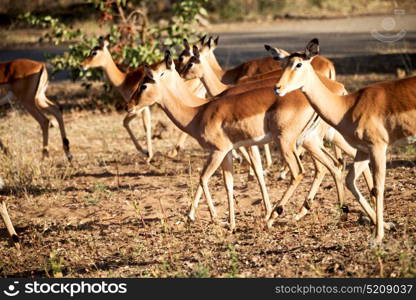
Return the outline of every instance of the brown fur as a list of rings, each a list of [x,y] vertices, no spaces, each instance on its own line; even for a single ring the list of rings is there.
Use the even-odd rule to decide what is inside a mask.
[[[253,59],[243,63],[235,68],[227,70],[224,74],[221,79],[222,82],[228,84],[234,84],[240,81],[250,81],[250,77],[259,75],[260,77],[252,80],[256,80],[268,78],[260,75],[274,71],[276,71],[272,77],[280,77],[278,73],[280,72],[281,68],[281,62],[275,60],[271,57],[262,57],[264,58]],[[332,62],[326,58],[321,56],[317,56],[314,60],[313,65],[316,70],[329,78],[330,70],[334,69]]]
[[[9,84],[14,82],[20,79],[26,78],[30,76],[38,74],[38,76],[44,67],[44,64],[39,62],[27,59],[16,59],[16,60],[5,62],[0,62],[0,84]]]

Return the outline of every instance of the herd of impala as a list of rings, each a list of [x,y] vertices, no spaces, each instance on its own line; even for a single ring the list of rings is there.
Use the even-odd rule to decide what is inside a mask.
[[[216,58],[214,51],[218,44],[218,39],[204,37],[192,45],[184,39],[184,49],[175,61],[167,50],[163,61],[149,66],[145,65],[132,72],[126,73],[120,70],[112,59],[107,38],[100,37],[98,46],[94,48],[81,64],[82,69],[101,68],[112,86],[117,89],[127,103],[128,112],[124,119],[123,124],[137,149],[146,155],[149,162],[152,158],[150,105],[157,103],[182,133],[175,147],[168,155],[175,156],[182,148],[187,134],[195,138],[208,154],[188,216],[194,222],[199,201],[203,193],[207,201],[212,221],[217,222],[217,216],[208,185],[210,177],[221,166],[228,199],[229,217],[229,229],[234,230],[235,224],[233,185],[233,158],[238,150],[249,164],[259,184],[265,210],[264,218],[269,228],[275,219],[284,212],[284,206],[294,193],[303,178],[305,171],[300,157],[303,151],[310,152],[315,168],[315,177],[302,207],[294,219],[299,220],[311,209],[313,200],[328,169],[335,181],[340,208],[345,211],[342,150],[355,160],[346,177],[346,186],[352,193],[376,227],[375,243],[381,243],[384,235],[384,228],[392,228],[392,224],[383,221],[383,201],[386,167],[386,153],[388,145],[400,142],[414,143],[416,136],[416,77],[412,77],[370,85],[350,94],[346,91],[343,84],[336,81],[334,63],[319,54],[319,43],[317,39],[310,40],[304,51],[291,53],[265,44],[269,56],[248,61],[230,70],[223,70]],[[0,105],[13,99],[21,104],[40,124],[43,134],[43,155],[48,156],[48,135],[49,121],[44,112],[50,113],[57,119],[61,133],[64,151],[69,161],[72,158],[61,112],[58,107],[45,96],[48,80],[46,68],[43,63],[25,59],[18,59],[13,61],[0,63],[0,86],[5,92]],[[272,163],[268,142],[274,141],[291,175],[291,180],[281,200],[273,206],[270,202],[258,146],[263,144],[268,168]],[[140,145],[128,124],[142,112],[147,141],[147,150]],[[20,243],[3,201],[0,206],[0,213],[16,247],[20,249]],[[364,176],[372,199],[368,202],[357,188],[356,181],[362,172]],[[333,142],[335,156],[324,146],[324,141]]]

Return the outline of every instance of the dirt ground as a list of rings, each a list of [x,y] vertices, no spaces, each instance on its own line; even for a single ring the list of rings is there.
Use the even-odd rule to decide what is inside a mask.
[[[291,216],[298,211],[305,197],[313,176],[312,163],[307,155],[304,159],[307,172],[305,178],[287,207],[286,216],[278,221],[272,230],[267,231],[264,226],[260,192],[255,181],[247,181],[247,166],[235,162],[235,191],[237,203],[237,231],[233,234],[218,225],[211,224],[205,200],[200,206],[196,223],[189,224],[185,217],[198,181],[205,154],[195,142],[189,138],[186,149],[177,159],[170,159],[165,154],[175,143],[178,132],[159,108],[153,108],[153,123],[155,130],[154,147],[157,153],[153,162],[148,166],[141,155],[136,151],[122,125],[123,113],[105,113],[95,110],[78,112],[75,106],[65,115],[66,125],[75,160],[71,166],[64,157],[57,128],[50,129],[50,158],[42,162],[40,153],[41,137],[39,127],[31,117],[15,109],[8,110],[0,126],[2,142],[10,148],[11,156],[1,156],[2,175],[9,187],[0,196],[5,199],[23,245],[23,251],[20,256],[9,242],[4,226],[0,223],[0,275],[6,277],[58,276],[81,277],[143,277],[207,277],[319,277],[323,276],[350,277],[385,276],[392,277],[415,276],[416,198],[416,156],[414,148],[404,148],[389,156],[386,196],[386,219],[395,223],[398,231],[387,233],[383,247],[372,247],[373,227],[359,222],[361,209],[347,191],[347,203],[350,209],[347,220],[341,218],[336,200],[335,186],[331,177],[327,175],[317,196],[310,214],[297,223]],[[88,104],[89,96],[78,84],[63,82],[50,85],[50,97],[58,101],[65,107],[77,100]],[[280,165],[274,151],[275,163],[266,179],[273,203],[280,199],[289,180],[276,180]],[[219,171],[213,177],[210,184],[218,211],[225,222],[227,215],[226,196]],[[144,146],[144,137],[141,122],[136,121],[133,127]]]

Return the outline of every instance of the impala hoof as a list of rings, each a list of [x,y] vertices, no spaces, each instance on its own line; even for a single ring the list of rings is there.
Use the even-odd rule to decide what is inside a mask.
[[[371,248],[378,248],[382,246],[382,238],[377,237],[372,239],[371,239],[369,244]]]
[[[193,213],[189,213],[188,216],[188,221],[193,222],[191,223],[195,222],[195,214]]]
[[[167,154],[168,157],[173,158],[177,157],[178,155],[178,151],[175,147],[175,149],[170,150]]]
[[[66,154],[66,156],[69,162],[72,162],[73,158],[73,155],[71,153],[67,153],[69,154]]]
[[[389,230],[390,231],[395,232],[397,231],[397,227],[396,227],[395,223],[391,222],[385,222],[385,229]]]
[[[360,215],[360,216],[358,220],[359,224],[362,225],[367,226],[371,224],[372,223],[370,218],[368,216],[361,214]]]
[[[271,209],[270,211],[266,211],[265,218],[264,216],[264,221],[268,222],[267,221],[271,218],[273,212]]]
[[[267,222],[266,224],[267,228],[267,229],[271,229],[273,226],[274,221],[271,217]]]
[[[284,216],[284,211],[283,206],[280,205],[275,208],[275,212],[280,216]]]
[[[300,212],[294,216],[294,220],[297,221],[301,220],[308,212],[310,210],[306,209],[308,208],[302,207],[301,212]]]

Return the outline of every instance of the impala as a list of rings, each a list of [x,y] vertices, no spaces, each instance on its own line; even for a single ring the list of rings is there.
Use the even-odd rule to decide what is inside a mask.
[[[302,93],[298,92],[291,93],[285,97],[279,97],[275,95],[272,88],[262,88],[235,95],[220,97],[201,106],[193,107],[184,104],[182,98],[195,102],[200,101],[187,88],[176,70],[168,51],[165,57],[165,62],[150,69],[145,67],[146,77],[142,84],[129,102],[128,108],[131,113],[143,107],[158,103],[172,121],[182,130],[194,137],[204,149],[210,150],[209,156],[201,175],[200,180],[189,215],[192,220],[203,192],[207,200],[212,220],[216,220],[216,213],[208,186],[208,181],[217,168],[221,165],[223,170],[228,199],[230,228],[235,229],[235,221],[233,191],[232,158],[231,150],[244,146],[252,146],[267,143],[274,139],[282,150],[292,173],[292,181],[281,202],[287,201],[302,176],[302,167],[296,152],[296,141],[306,124],[302,122],[293,122],[293,120],[311,120],[307,123],[316,124],[312,108],[302,109],[307,103],[307,99],[301,105],[298,98],[302,98]],[[305,137],[305,147],[309,147],[321,162],[329,164],[333,163],[324,155],[320,155],[319,149],[324,145],[319,145],[313,137],[318,133],[313,130],[311,134]],[[340,203],[343,203],[343,187],[341,181],[341,170],[334,168],[330,169],[335,179]],[[288,114],[287,109],[295,104],[302,113]],[[266,209],[266,219],[270,216],[271,212],[267,197],[263,198]],[[288,123],[292,123],[293,127],[281,126]]]
[[[45,93],[48,85],[48,75],[46,67],[44,63],[27,59],[17,59],[12,61],[0,63],[0,88],[6,92],[6,95],[0,99],[0,105],[7,103],[9,101],[14,100],[25,108],[40,125],[43,135],[43,145],[42,152],[44,157],[48,156],[48,138],[49,120],[44,113],[50,113],[55,117],[59,125],[64,151],[68,160],[72,161],[72,155],[69,148],[69,142],[67,138],[62,115],[59,107],[48,99]],[[18,245],[18,238],[8,215],[5,203],[0,204],[0,213],[15,244]]]
[[[131,72],[125,73],[120,70],[115,63],[108,48],[109,44],[108,38],[100,37],[98,46],[94,48],[81,64],[81,67],[86,70],[92,68],[102,68],[112,86],[115,87],[122,96],[125,101],[128,101],[133,93],[137,88],[144,75],[142,66]],[[145,128],[148,148],[147,152],[148,156],[147,163],[153,158],[153,152],[151,132],[151,115],[149,107],[145,107],[141,110],[132,114],[128,113],[123,121],[123,125],[126,129],[137,150],[145,154],[146,152],[139,143],[130,127],[130,122],[135,119],[140,112],[143,112],[143,124]],[[202,97],[205,96],[206,91],[201,83],[196,80],[187,82],[188,87],[194,91],[194,93]],[[170,151],[170,156],[176,156],[178,149],[182,148],[186,138],[186,134],[181,133],[178,141],[174,149]]]
[[[276,85],[275,92],[282,96],[292,91],[302,90],[312,106],[325,121],[339,131],[349,143],[357,148],[357,152],[353,165],[346,178],[346,183],[348,188],[359,202],[376,226],[376,243],[381,243],[384,236],[384,227],[390,228],[391,226],[384,223],[383,217],[384,203],[384,191],[386,168],[386,152],[389,145],[405,140],[414,141],[416,134],[416,76],[403,79],[374,84],[363,88],[356,92],[343,96],[333,94],[323,83],[311,66],[311,61],[319,52],[319,43],[317,39],[313,39],[307,45],[304,53],[293,53],[286,57],[283,63],[284,73]],[[356,183],[357,178],[370,161],[373,166],[373,175],[374,187],[370,193],[376,197],[376,213],[357,188]]]
[[[143,77],[143,70],[140,68],[131,72],[125,73],[120,70],[115,63],[108,49],[109,41],[105,38],[100,37],[98,46],[91,50],[90,54],[85,58],[81,64],[81,67],[85,70],[93,68],[102,68],[109,82],[121,95],[125,101],[127,101],[139,84]],[[148,154],[148,162],[152,159],[153,155],[151,127],[151,115],[149,107],[145,107],[140,111],[133,114],[127,114],[123,121],[123,125],[127,131],[137,150],[145,154]],[[140,145],[130,127],[130,122],[135,119],[141,111],[143,114],[143,124],[145,129],[147,142],[147,151]]]
[[[273,87],[278,78],[271,78],[259,81],[246,83],[231,87],[220,82],[213,72],[206,58],[208,50],[203,48],[200,53],[198,49],[195,45],[192,51],[195,54],[189,60],[187,65],[182,70],[182,77],[186,79],[201,78],[201,80],[211,94],[219,93],[219,96],[235,95],[262,87]],[[327,138],[342,149],[351,156],[355,156],[355,150],[349,145],[346,142],[340,134],[322,122],[316,128],[317,132],[322,132],[315,137],[322,139],[317,143],[321,144],[324,137],[324,132],[328,130]],[[317,172],[309,195],[303,206],[301,212],[294,217],[298,220],[306,215],[311,206],[315,195],[322,181],[325,174],[325,170],[320,162],[316,160],[315,164]],[[334,92],[341,95],[346,93],[344,86],[339,83],[323,77],[323,75],[319,75],[325,83]],[[372,187],[371,176],[368,169],[364,174],[370,189]],[[305,123],[305,128],[307,128],[306,120],[296,120],[295,123]],[[322,148],[323,153],[319,156],[326,154],[332,159],[332,156]],[[261,177],[259,180],[261,188],[265,189],[262,183],[264,181]],[[296,105],[291,107],[294,110],[300,110]],[[298,132],[299,136],[305,135],[305,132]],[[302,142],[298,140],[297,144],[301,146]],[[289,123],[285,125],[289,127],[293,124]],[[331,163],[327,168],[333,168]],[[298,113],[302,116],[302,110]],[[271,53],[275,55],[276,50]],[[296,111],[288,113],[295,114]],[[267,191],[262,193],[267,195]]]

